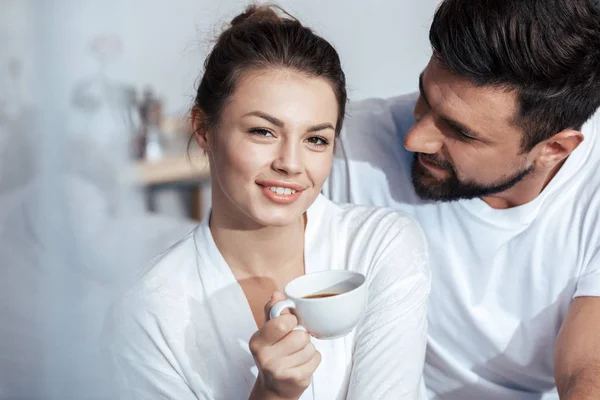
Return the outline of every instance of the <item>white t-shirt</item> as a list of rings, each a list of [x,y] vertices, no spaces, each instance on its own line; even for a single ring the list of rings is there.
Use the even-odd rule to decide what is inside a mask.
[[[104,335],[109,356],[114,365],[121,397],[125,399],[246,399],[253,386],[258,372],[247,344],[257,327],[243,291],[214,243],[206,218],[195,231],[165,253],[159,260],[108,314]],[[412,217],[398,211],[346,205],[339,207],[320,195],[308,211],[305,235],[305,273],[331,269],[348,269],[366,274],[368,287],[368,304],[365,316],[351,334],[335,340],[312,340],[322,357],[322,361],[302,399],[425,399],[426,395],[422,377],[426,344],[426,307],[430,284],[426,244],[421,229]]]
[[[324,193],[335,201],[393,207],[415,216],[421,225],[429,243],[432,278],[432,291],[429,302],[429,341],[424,376],[431,399],[539,400],[541,392],[554,390],[553,367],[554,341],[574,296],[600,296],[600,230],[598,226],[600,206],[600,111],[583,128],[584,141],[569,157],[559,172],[539,196],[528,204],[505,210],[493,209],[480,199],[445,202],[424,202],[417,197],[412,186],[410,170],[412,155],[402,147],[404,135],[413,123],[412,110],[417,96],[413,94],[387,100],[368,100],[352,106],[337,149],[336,160]],[[558,398],[554,391],[546,398]]]

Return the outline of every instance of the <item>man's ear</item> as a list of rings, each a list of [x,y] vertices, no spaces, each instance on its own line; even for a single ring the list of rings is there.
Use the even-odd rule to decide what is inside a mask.
[[[209,134],[209,130],[207,127],[205,114],[198,106],[194,106],[191,111],[191,115],[192,133],[196,142],[201,149],[205,151],[210,151]]]
[[[540,152],[535,162],[536,169],[552,169],[559,163],[568,157],[581,143],[584,139],[583,135],[580,131],[569,129],[567,129],[556,134],[545,141],[539,144],[540,148]]]

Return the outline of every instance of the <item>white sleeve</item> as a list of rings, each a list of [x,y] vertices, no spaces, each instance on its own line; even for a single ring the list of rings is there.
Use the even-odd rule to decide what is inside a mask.
[[[169,399],[186,400],[212,400],[209,389],[201,393],[195,393],[173,366],[167,342],[164,340],[159,323],[148,313],[144,311],[134,311],[121,308],[117,310],[112,309],[105,322],[103,335],[104,351],[112,377],[113,392],[116,398],[126,400],[136,399],[163,400]]]
[[[407,400],[426,399],[423,372],[427,339],[427,302],[431,284],[428,262],[427,246],[423,232],[415,220],[407,216],[402,216],[402,228],[397,230],[391,241],[383,248],[369,273],[369,295],[367,312],[357,329],[351,374],[347,399],[403,399]]]
[[[413,93],[385,99],[370,99],[350,103],[347,112],[347,116],[340,135],[336,140],[334,158],[330,174],[322,189],[323,195],[335,202],[373,205],[380,206],[390,206],[388,192],[393,193],[392,197],[399,201],[414,201],[410,176],[413,155],[404,148],[403,139],[414,122],[413,110],[418,94]]]
[[[600,247],[591,258],[582,274],[579,277],[576,291],[573,297],[592,296],[600,296]]]

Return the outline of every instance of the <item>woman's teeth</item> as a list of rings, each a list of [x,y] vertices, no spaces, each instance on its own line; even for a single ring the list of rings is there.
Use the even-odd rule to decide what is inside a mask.
[[[273,186],[269,187],[269,190],[280,195],[288,195],[296,193],[296,190],[295,190],[288,188],[278,187]]]

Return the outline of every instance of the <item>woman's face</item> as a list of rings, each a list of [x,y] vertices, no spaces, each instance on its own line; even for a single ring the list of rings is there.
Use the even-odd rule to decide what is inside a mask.
[[[297,221],[316,199],[331,169],[338,109],[336,97],[330,83],[322,78],[309,77],[298,72],[282,68],[261,70],[247,73],[239,80],[235,91],[224,107],[218,131],[208,131],[197,139],[200,147],[207,151],[211,166],[213,213],[226,218],[241,227],[284,226]]]

